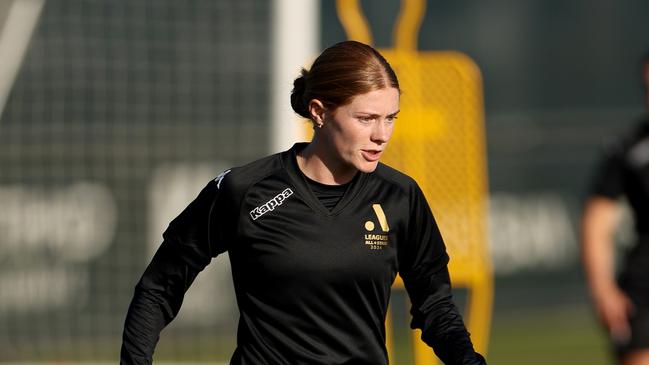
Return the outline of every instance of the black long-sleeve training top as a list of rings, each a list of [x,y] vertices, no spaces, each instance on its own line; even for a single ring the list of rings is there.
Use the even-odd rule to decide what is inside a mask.
[[[623,266],[619,273],[621,286],[627,290],[633,292],[637,302],[641,296],[644,303],[649,303],[649,247],[649,116],[645,116],[633,128],[617,138],[605,149],[594,178],[589,197],[599,196],[615,200],[624,196],[630,207],[635,224],[636,242],[628,252],[624,259]]]
[[[385,341],[385,320],[392,283],[399,272],[412,302],[412,327],[422,329],[422,338],[446,364],[485,364],[484,359],[474,351],[468,333],[452,299],[445,246],[424,195],[413,179],[383,164],[371,173],[361,173],[353,180],[340,200],[332,210],[326,209],[314,194],[297,165],[296,154],[306,144],[297,144],[289,150],[225,172],[209,183],[192,203],[171,223],[163,235],[164,240],[136,287],[125,323],[121,356],[121,364],[150,364],[160,332],[178,313],[184,294],[198,273],[217,255],[228,251],[240,315],[236,347],[230,363],[235,365],[358,364],[379,365],[388,363]]]

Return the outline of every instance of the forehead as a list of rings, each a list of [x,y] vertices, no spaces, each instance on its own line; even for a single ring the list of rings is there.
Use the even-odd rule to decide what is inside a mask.
[[[344,106],[347,109],[352,112],[368,112],[386,114],[395,113],[399,107],[399,90],[391,87],[376,90],[366,93],[357,95],[352,98],[351,102]]]

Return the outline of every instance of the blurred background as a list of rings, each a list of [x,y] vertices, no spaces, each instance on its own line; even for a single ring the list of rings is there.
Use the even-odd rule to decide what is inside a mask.
[[[288,111],[290,86],[299,69],[328,45],[346,39],[333,0],[191,0],[1,0],[0,5],[0,347],[0,362],[117,362],[124,317],[136,283],[158,244],[164,227],[221,170],[276,152],[294,139],[289,130],[302,123]],[[611,137],[622,132],[644,113],[638,59],[649,47],[649,3],[645,0],[531,0],[453,1],[429,0],[417,44],[421,51],[458,50],[472,58],[482,71],[490,203],[490,250],[494,268],[495,290],[489,357],[492,364],[610,364],[606,342],[592,313],[578,259],[579,211],[600,148]],[[227,362],[234,347],[237,316],[226,257],[218,257],[191,288],[179,317],[163,333],[155,359],[179,362]],[[399,0],[360,1],[378,47],[390,49]],[[620,253],[631,240],[629,225],[619,233]],[[277,129],[287,128],[287,138],[279,139]],[[294,42],[280,37],[303,37]]]

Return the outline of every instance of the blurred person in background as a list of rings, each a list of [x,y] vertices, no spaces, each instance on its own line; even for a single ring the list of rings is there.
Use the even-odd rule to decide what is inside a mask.
[[[596,312],[609,334],[619,363],[625,365],[649,365],[649,113],[645,113],[641,121],[628,133],[607,148],[598,169],[583,212],[581,237],[582,259],[589,287]],[[619,223],[621,198],[625,198],[633,213],[637,240],[625,259],[617,277],[615,273],[615,233]],[[649,112],[649,52],[641,60],[641,69],[646,107]]]
[[[387,364],[385,321],[392,284],[398,272],[402,277],[411,301],[412,327],[422,329],[422,338],[447,365],[486,365],[483,357],[475,352],[462,318],[452,298],[445,245],[423,193],[413,179],[379,162],[392,133],[399,107],[400,91],[396,75],[386,60],[374,48],[358,42],[345,41],[326,49],[294,82],[291,103],[295,112],[313,122],[314,136],[310,143],[297,143],[289,150],[224,172],[206,186],[197,197],[169,226],[163,235],[163,242],[138,283],[126,317],[121,354],[121,364],[150,364],[161,331],[179,312],[184,294],[200,271],[218,254],[228,251],[240,315],[236,346],[230,364],[324,364]]]

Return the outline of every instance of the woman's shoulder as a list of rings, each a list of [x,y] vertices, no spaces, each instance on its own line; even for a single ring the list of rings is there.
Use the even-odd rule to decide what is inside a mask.
[[[623,159],[640,144],[645,145],[649,139],[649,118],[646,117],[626,127],[620,131],[611,134],[601,141],[599,146],[600,152],[603,156],[610,159],[611,158]]]
[[[395,185],[407,191],[417,186],[416,182],[413,178],[406,174],[394,168],[383,163],[379,163],[374,173],[376,177],[382,179],[387,183]]]
[[[272,174],[282,170],[282,166],[280,154],[273,154],[245,164],[237,167],[233,167],[221,173],[214,179],[217,183],[222,184],[224,189],[232,191],[245,191],[249,186],[253,185],[260,180]]]

